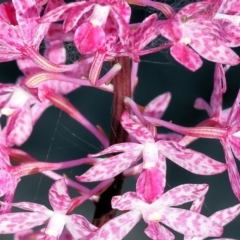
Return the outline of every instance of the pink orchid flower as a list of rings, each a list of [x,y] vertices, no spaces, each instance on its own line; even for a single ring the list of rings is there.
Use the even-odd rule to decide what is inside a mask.
[[[228,173],[232,189],[236,197],[240,200],[240,175],[235,161],[234,156],[240,161],[240,140],[240,129],[239,118],[240,110],[239,106],[240,98],[240,90],[235,101],[232,107],[223,111],[221,106],[222,100],[222,95],[226,89],[226,85],[225,72],[221,64],[216,64],[215,74],[214,79],[214,89],[211,97],[211,101],[210,105],[201,99],[197,99],[195,106],[200,109],[205,109],[211,117],[204,121],[197,126],[193,128],[187,128],[183,127],[170,123],[160,120],[148,117],[145,118],[152,123],[158,126],[163,126],[175,131],[187,135],[178,143],[182,146],[185,146],[194,140],[201,137],[204,138],[219,139],[223,147],[228,168]]]
[[[159,22],[159,32],[165,37],[175,44],[170,49],[171,55],[181,64],[190,70],[195,71],[201,67],[202,61],[199,55],[208,60],[211,61],[229,65],[237,65],[240,61],[238,55],[234,51],[229,48],[222,38],[220,29],[218,25],[213,22],[205,12],[206,8],[208,8],[210,3],[206,1],[191,3],[181,9],[172,19]],[[191,47],[190,49],[187,45]]]
[[[76,67],[75,65],[59,65],[52,63],[44,58],[38,51],[40,44],[46,35],[48,30],[50,26],[50,23],[38,23],[37,21],[40,17],[41,12],[43,7],[40,1],[32,1],[22,0],[24,1],[13,0],[13,3],[4,3],[0,5],[0,10],[1,14],[0,23],[1,28],[0,33],[1,42],[0,53],[0,61],[8,61],[27,57],[33,60],[39,67],[48,71],[55,72],[62,72],[70,70]],[[49,0],[46,7],[45,12],[49,12],[51,10],[64,3],[62,0],[53,1]]]
[[[130,16],[131,10],[128,4],[124,1],[118,1],[109,0],[105,1],[97,0],[92,0],[87,2],[85,1],[67,4],[59,7],[46,14],[41,18],[40,22],[55,22],[60,20],[64,20],[63,28],[66,33],[77,26],[75,34],[75,42],[77,47],[82,54],[92,53],[102,47],[105,42],[105,34],[104,29],[107,25],[111,23],[113,29],[117,23],[119,29],[118,32],[121,41],[125,46],[127,43],[127,38],[126,40],[123,29],[130,20]],[[88,17],[87,22],[85,19]],[[91,14],[89,12],[92,10]]]
[[[1,224],[0,227],[0,234],[15,233],[21,231],[30,229],[34,227],[39,226],[47,222],[49,222],[44,232],[46,237],[45,239],[57,240],[60,236],[65,226],[74,238],[75,239],[79,239],[97,230],[97,228],[87,221],[85,217],[76,214],[68,215],[67,214],[70,209],[72,205],[72,201],[69,196],[66,184],[64,178],[56,181],[51,187],[49,191],[49,200],[52,207],[53,211],[48,209],[44,206],[39,204],[28,202],[23,202],[12,204],[12,206],[26,210],[31,212],[24,212],[1,214],[0,217]],[[3,205],[8,203],[1,202],[2,206]]]
[[[239,120],[240,109],[239,107],[240,95],[240,91],[232,107],[228,109],[222,110],[222,95],[226,89],[226,83],[225,72],[221,64],[216,64],[215,70],[214,81],[214,89],[211,98],[210,105],[202,99],[197,99],[195,103],[195,108],[206,110],[210,118],[202,122],[197,126],[213,126],[222,129],[226,132],[223,136],[219,138],[224,150],[226,161],[228,165],[228,173],[231,185],[234,193],[236,197],[240,200],[240,187],[239,183],[240,179],[240,175],[235,161],[234,156],[240,161],[240,155],[239,146],[240,148],[239,133],[240,129]],[[196,139],[187,136],[181,140],[180,145],[186,145]]]
[[[112,208],[124,211],[128,210],[132,213],[131,218],[141,219],[141,216],[148,225],[144,232],[153,240],[165,239],[174,239],[174,235],[169,230],[159,223],[159,222],[169,227],[182,234],[199,237],[207,237],[212,236],[216,237],[221,235],[223,231],[222,227],[208,218],[198,213],[180,208],[176,208],[172,206],[178,206],[184,203],[193,201],[205,195],[208,189],[207,184],[185,184],[172,189],[162,195],[155,201],[149,204],[149,203],[140,198],[138,194],[134,192],[129,192],[122,195],[113,197],[112,202]]]
[[[121,123],[124,129],[131,135],[141,143],[122,143],[113,145],[97,154],[90,154],[87,156],[94,156],[94,157],[113,153],[124,152],[117,155],[110,157],[95,165],[82,175],[76,178],[80,181],[99,181],[113,177],[137,163],[140,158],[143,158],[143,168],[153,168],[161,166],[160,171],[164,177],[165,175],[165,156],[180,166],[191,172],[196,174],[209,175],[220,173],[226,170],[226,165],[212,159],[203,154],[183,147],[179,144],[173,141],[159,140],[156,143],[152,132],[132,117],[126,112],[124,112],[121,118]]]
[[[74,35],[74,43],[81,54],[89,54],[94,53],[94,60],[89,75],[89,79],[93,86],[97,85],[97,80],[104,60],[108,58],[107,54],[119,38],[124,48],[128,48],[130,43],[129,40],[130,33],[128,25],[130,18],[131,9],[125,1],[116,1],[110,0],[106,1],[97,0],[83,1],[69,4],[60,7],[50,12],[41,18],[40,22],[53,22],[61,20],[64,20],[63,28],[66,33],[76,27]]]

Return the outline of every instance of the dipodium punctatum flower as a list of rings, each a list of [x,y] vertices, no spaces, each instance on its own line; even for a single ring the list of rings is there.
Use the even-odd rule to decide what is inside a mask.
[[[12,206],[29,211],[31,212],[24,212],[1,214],[0,219],[1,224],[0,227],[0,234],[16,233],[17,232],[30,229],[48,222],[47,226],[44,232],[45,236],[50,238],[51,240],[58,239],[62,232],[65,226],[74,238],[75,239],[80,239],[85,236],[97,230],[98,228],[89,223],[85,217],[76,214],[68,215],[67,214],[70,209],[72,205],[72,199],[70,198],[64,178],[56,181],[51,187],[49,191],[49,200],[52,207],[54,211],[47,209],[44,205],[28,202],[23,202],[11,204]],[[1,202],[2,206],[3,205],[8,203]]]
[[[212,1],[202,1],[189,4],[184,7],[171,19],[159,22],[159,32],[166,38],[174,43],[170,50],[170,52],[174,59],[190,70],[195,71],[203,65],[200,56],[210,61],[231,65],[236,65],[240,63],[240,58],[233,50],[229,48],[227,43],[225,43],[225,39],[223,39],[221,29],[215,21],[210,18],[211,14],[206,10],[212,3]]]
[[[156,200],[150,204],[139,198],[138,194],[134,192],[128,192],[122,195],[113,197],[112,202],[112,207],[123,211],[130,210],[133,216],[141,216],[148,225],[144,232],[153,240],[165,239],[174,239],[174,235],[166,228],[162,224],[167,226],[182,234],[199,237],[221,236],[223,229],[222,227],[208,218],[198,213],[180,208],[176,208],[172,206],[178,206],[185,203],[193,201],[205,195],[208,189],[207,184],[185,184],[174,188],[165,193]]]
[[[95,165],[82,175],[76,178],[80,181],[99,181],[114,177],[115,176],[137,163],[142,157],[144,168],[154,167],[159,165],[161,166],[164,164],[158,162],[163,160],[165,165],[165,157],[166,157],[180,166],[191,172],[196,174],[209,175],[220,173],[226,170],[227,166],[225,164],[218,162],[203,154],[190,149],[186,149],[176,142],[163,140],[155,141],[153,134],[149,129],[144,126],[126,112],[123,112],[121,119],[121,123],[124,129],[140,143],[122,143],[113,145],[97,154],[87,155],[93,157],[114,153],[122,152],[122,153],[106,159]],[[162,154],[164,158],[159,157]],[[165,176],[164,172],[162,176]]]
[[[227,109],[222,110],[222,96],[226,89],[226,81],[224,67],[220,64],[216,64],[214,78],[214,89],[212,93],[211,98],[210,105],[202,99],[198,98],[195,103],[195,107],[199,109],[203,109],[207,111],[209,118],[200,123],[198,126],[212,126],[217,128],[215,129],[223,130],[225,133],[219,139],[223,147],[227,165],[228,163],[228,173],[232,189],[236,197],[240,200],[240,175],[235,161],[234,156],[240,161],[240,153],[239,149],[240,145],[240,140],[239,136],[240,126],[239,120],[240,112],[240,108],[239,104],[240,100],[240,93],[239,91],[237,97],[234,102],[232,107]],[[185,145],[195,139],[187,136],[181,140],[181,145]],[[214,133],[214,130],[211,131]]]

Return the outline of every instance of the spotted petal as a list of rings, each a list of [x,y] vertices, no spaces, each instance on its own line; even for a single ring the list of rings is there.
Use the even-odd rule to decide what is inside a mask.
[[[158,223],[154,222],[150,222],[152,223],[149,223],[147,228],[144,231],[148,237],[154,240],[159,240],[163,239],[174,240],[175,238],[175,236],[166,228]]]
[[[130,114],[125,111],[122,115],[121,118],[121,124],[126,131],[135,138],[141,143],[146,143],[155,142],[151,132],[145,127],[131,116],[130,115]]]
[[[80,215],[74,214],[73,214],[69,216],[67,220],[66,225],[67,228],[74,238],[75,239],[79,239],[88,235],[92,233],[93,232],[95,232],[99,229],[93,225],[84,217]]]
[[[187,235],[199,237],[217,237],[222,235],[223,231],[223,227],[222,227],[203,215],[187,210],[176,208],[166,208],[163,210],[161,222],[166,225],[178,232]]]
[[[141,212],[138,210],[133,210],[112,219],[105,224],[104,224],[97,233],[91,240],[104,240],[108,239],[115,240],[123,239],[128,233],[136,224],[141,218]]]
[[[127,169],[139,160],[141,151],[137,150],[133,150],[133,151],[120,154],[117,155],[109,158],[96,165],[91,168],[85,173],[83,175],[79,176],[76,177],[78,181],[89,182],[96,181],[100,181],[108,179],[114,177],[122,172]]]
[[[226,162],[228,165],[228,173],[230,181],[231,186],[234,193],[236,197],[240,200],[240,187],[239,183],[240,179],[240,174],[239,174],[237,166],[233,155],[232,152],[231,148],[228,143],[224,141],[222,145],[223,145],[226,161]]]
[[[161,141],[161,140],[157,142],[159,149],[163,155],[180,166],[193,173],[203,175],[211,175],[220,173],[226,170],[227,168],[226,164],[221,163],[203,154],[193,150],[184,148],[177,143],[172,141]]]
[[[203,196],[207,193],[208,189],[208,185],[206,184],[185,184],[176,187],[163,194],[158,200],[153,203],[154,206],[159,206],[159,208],[162,206],[176,206],[189,202],[193,201]]]
[[[232,207],[227,208],[214,213],[209,218],[216,223],[222,226],[224,226],[230,222],[237,217],[240,213],[240,204],[238,204]]]
[[[189,48],[184,44],[180,43],[175,43],[170,49],[171,54],[174,58],[174,59],[180,63],[188,69],[192,71],[196,71],[197,70],[201,67],[203,62],[202,61],[198,54],[193,51],[193,50]]]
[[[140,151],[143,147],[139,144],[135,143],[122,143],[118,144],[115,144],[96,154],[88,154],[88,157],[95,157],[104,155],[112,153],[125,152],[132,151],[133,149],[138,150]]]
[[[55,212],[60,212],[58,213],[66,214],[68,211],[70,207],[71,203],[71,199],[69,196],[67,186],[64,178],[57,180],[51,187],[49,191],[49,202],[50,202],[52,207]]]
[[[20,213],[12,213],[4,214],[0,215],[0,219],[1,223],[0,228],[0,233],[3,234],[8,234],[30,229],[34,227],[42,225],[48,218],[49,217],[44,214],[40,214],[39,212],[24,212]]]
[[[32,131],[33,127],[31,112],[30,107],[28,102],[26,102],[22,108],[23,109],[19,109],[15,110],[14,114],[11,116],[5,129],[6,133],[7,142],[9,146],[15,145],[19,146],[21,145],[27,140],[30,135]]]
[[[169,92],[162,94],[153,99],[152,101],[147,104],[145,113],[143,114],[150,117],[158,118],[161,118],[163,114],[168,106],[171,98],[171,93]]]

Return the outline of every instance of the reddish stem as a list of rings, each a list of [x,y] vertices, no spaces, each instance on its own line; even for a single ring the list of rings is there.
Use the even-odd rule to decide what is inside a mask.
[[[117,64],[118,63],[123,67],[114,79],[114,89],[113,96],[114,94],[113,105],[113,109],[111,130],[110,141],[110,145],[118,143],[122,143],[127,141],[128,135],[126,131],[122,127],[120,123],[120,119],[123,112],[126,110],[124,106],[124,101],[125,97],[131,97],[131,70],[130,59],[127,57],[120,57],[116,59]],[[98,203],[96,203],[96,208],[94,216],[93,223],[95,226],[100,227],[114,217],[116,213],[116,210],[111,208],[111,200],[113,196],[120,194],[124,179],[121,173],[120,175],[116,176],[114,181],[112,185],[104,192],[101,195]]]

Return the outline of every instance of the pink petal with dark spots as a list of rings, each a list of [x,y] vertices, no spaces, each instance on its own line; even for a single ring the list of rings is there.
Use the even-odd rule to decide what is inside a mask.
[[[30,202],[26,202],[12,203],[13,204],[9,203],[9,204],[4,202],[0,202],[2,206],[3,205],[11,205],[11,206],[19,208],[24,210],[31,211],[43,214],[50,216],[54,213],[52,211],[48,209],[44,206],[40,204]]]
[[[78,181],[86,182],[99,181],[105,180],[114,177],[122,172],[127,169],[139,160],[141,152],[142,151],[136,150],[135,149],[131,152],[128,152],[116,155],[105,160],[104,160],[100,163],[95,165],[82,175],[76,177]]]
[[[13,178],[11,174],[4,170],[0,169],[0,197],[2,197],[6,193],[11,190],[13,183],[12,185],[13,179]]]
[[[21,145],[27,140],[31,133],[33,128],[31,112],[30,107],[28,102],[26,102],[22,108],[23,109],[16,109],[14,113],[10,118],[8,123],[6,127],[7,143],[8,141],[9,146],[14,145],[20,146]]]
[[[85,2],[79,2],[75,3],[72,3],[66,4],[57,8],[53,9],[53,10],[47,13],[41,18],[37,21],[42,23],[45,22],[54,22],[64,20],[64,17],[65,19],[67,13],[72,9],[76,8],[77,7],[85,4]]]
[[[151,131],[150,131],[135,119],[128,113],[126,111],[122,114],[121,119],[121,124],[126,131],[135,138],[141,143],[146,143],[155,142],[152,134]]]
[[[139,144],[135,143],[118,143],[120,144],[115,144],[96,154],[88,154],[88,157],[95,157],[110,154],[110,153],[127,152],[133,150],[133,149],[141,151],[143,148],[143,146]]]
[[[229,223],[237,217],[240,213],[240,204],[237,204],[237,205],[218,211],[211,215],[209,218],[216,223],[222,226],[224,226]]]
[[[205,199],[205,196],[203,196],[199,198],[193,202],[191,207],[190,210],[195,212],[200,213]]]
[[[225,159],[226,157],[226,162],[228,165],[228,174],[230,181],[231,186],[234,193],[236,197],[240,200],[240,183],[239,185],[240,180],[240,176],[235,160],[233,155],[232,152],[231,148],[228,143],[224,141],[222,144],[224,149]]]
[[[221,112],[222,106],[222,95],[226,90],[226,81],[225,72],[221,63],[216,63],[215,67],[214,78],[214,88],[213,92],[211,96],[210,104],[213,110],[213,113],[216,115],[214,116],[219,116]]]
[[[171,98],[171,93],[169,92],[162,94],[153,99],[152,101],[147,104],[146,109],[144,113],[144,115],[156,118],[161,118],[163,114],[168,106]]]
[[[0,219],[1,223],[0,228],[0,233],[3,234],[7,234],[14,233],[25,230],[30,229],[34,227],[42,225],[48,218],[48,216],[41,214],[38,212],[28,212],[22,213],[24,212],[20,213],[12,213],[4,214],[0,215]]]
[[[51,187],[49,191],[49,201],[54,211],[57,212],[64,214],[66,214],[68,211],[71,205],[71,199],[69,196],[67,186],[64,178],[63,178],[54,182]]]
[[[202,61],[198,54],[193,51],[193,50],[189,48],[184,44],[180,43],[175,43],[170,49],[171,54],[175,60],[182,64],[184,66],[188,69],[192,71],[195,71],[199,69],[202,65]]]
[[[146,235],[150,238],[154,240],[162,240],[164,239],[171,240],[175,239],[175,237],[168,229],[161,225],[157,222],[152,222],[150,223],[149,223],[147,228],[144,231]]]
[[[161,221],[164,224],[178,232],[188,236],[188,235],[198,237],[217,237],[221,236],[223,232],[223,228],[208,218],[204,216],[197,213],[182,209],[176,208],[165,208],[163,211]]]
[[[80,20],[83,16],[85,14],[89,11],[94,7],[94,3],[84,3],[83,5],[77,6],[73,8],[69,11],[65,19],[63,26],[63,30],[64,32],[68,32],[78,25],[79,24],[80,26]],[[77,13],[79,14],[76,14]]]
[[[74,238],[75,239],[79,239],[83,237],[87,236],[92,233],[97,231],[99,229],[93,225],[84,217],[80,215],[74,214],[73,214],[69,216],[66,223],[66,227],[70,233],[71,233]]]
[[[3,170],[8,170],[8,167],[11,166],[9,157],[5,147],[2,147],[1,145],[0,150],[0,168]]]
[[[132,210],[113,219],[109,221],[102,226],[97,233],[91,240],[104,240],[108,239],[115,240],[123,239],[132,229],[137,223],[141,219],[141,215],[140,211],[136,210]]]
[[[229,47],[225,46],[225,44],[219,40],[216,40],[211,37],[207,36],[206,36],[201,39],[201,41],[192,40],[190,44],[193,49],[200,55],[204,58],[208,60],[213,62],[217,62],[223,64],[232,65],[236,65],[240,63],[240,59],[238,55],[231,49]]]
[[[112,207],[112,208],[122,210],[120,211],[128,210],[139,209],[140,211],[142,206],[143,208],[144,204],[143,201],[139,199],[138,194],[135,192],[128,192],[124,194],[119,196],[114,196],[111,201]]]
[[[166,157],[180,166],[193,173],[203,175],[211,175],[220,173],[226,170],[228,168],[225,164],[218,162],[215,160],[203,154],[190,149],[187,149],[179,145],[178,143],[170,141],[161,141],[161,140],[157,142],[160,152]]]
[[[21,35],[21,37],[25,43],[30,45],[31,46],[36,37],[36,31],[37,33],[39,22],[38,24],[36,20],[40,17],[41,6],[40,6],[34,1],[23,0],[19,1],[17,0],[13,0],[13,3],[16,10],[16,16],[19,28]],[[40,39],[39,43],[43,40],[41,39]]]
[[[203,196],[207,193],[208,189],[208,185],[206,184],[185,184],[176,187],[163,194],[158,200],[153,203],[153,205],[160,207],[159,208],[163,206],[176,206],[189,202],[193,201]]]

